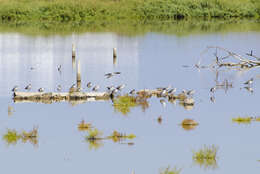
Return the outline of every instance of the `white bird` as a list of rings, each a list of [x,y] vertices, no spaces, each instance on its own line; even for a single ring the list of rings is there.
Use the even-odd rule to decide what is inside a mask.
[[[12,90],[14,92],[16,92],[18,90],[18,86],[14,86]]]
[[[44,90],[44,88],[40,88],[39,87],[38,92],[43,92]]]
[[[188,92],[187,90],[187,95],[190,96],[192,96],[195,92],[195,90],[189,90]]]
[[[214,93],[216,91],[216,87],[212,87],[210,90],[210,92]]]
[[[117,87],[115,88],[120,91],[127,85],[123,84],[121,85],[120,85]]]
[[[253,83],[253,78],[251,78],[251,79],[247,81],[243,84],[248,85],[249,85]]]
[[[92,83],[90,82],[88,82],[87,85],[88,88],[91,88],[92,87]]]
[[[101,88],[97,85],[93,87],[92,91],[98,91],[99,88]]]
[[[107,77],[105,78],[111,78],[113,75],[113,73],[108,73],[104,75]]]
[[[131,95],[135,94],[135,89],[134,89],[130,91],[129,94]]]
[[[62,87],[61,89],[61,85],[58,85],[57,87],[57,91],[61,91]]]
[[[165,100],[161,99],[160,102],[164,108],[166,107],[166,103]]]

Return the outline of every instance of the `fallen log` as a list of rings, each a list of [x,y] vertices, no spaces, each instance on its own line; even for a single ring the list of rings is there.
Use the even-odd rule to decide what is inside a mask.
[[[82,103],[88,101],[102,101],[109,100],[110,98],[109,93],[105,92],[75,92],[69,93],[71,92],[58,93],[52,92],[48,93],[34,92],[14,92],[13,97],[14,102],[38,102],[50,104],[50,103],[59,102],[63,102],[68,101],[72,103]]]

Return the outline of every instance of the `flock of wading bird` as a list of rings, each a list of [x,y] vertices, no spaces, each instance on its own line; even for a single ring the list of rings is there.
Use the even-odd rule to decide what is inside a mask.
[[[123,96],[131,96],[139,99],[142,98],[149,98],[155,96],[161,98],[160,102],[164,107],[166,104],[165,98],[171,101],[179,100],[181,105],[182,105],[187,109],[192,108],[195,102],[193,98],[194,90],[182,90],[182,93],[176,94],[177,89],[170,85],[166,87],[159,87],[155,89],[143,89],[138,91],[135,89],[131,89],[128,93],[121,95],[123,90],[126,86],[126,84],[122,84],[117,86],[112,85],[106,87],[107,91],[100,91],[100,86],[91,82],[87,83],[83,90],[81,83],[80,65],[80,61],[78,59],[77,66],[77,72],[76,83],[71,86],[67,92],[62,92],[62,86],[58,85],[55,92],[45,92],[43,87],[39,88],[37,92],[31,92],[32,88],[32,84],[28,84],[24,89],[26,91],[19,91],[18,86],[14,86],[12,90],[14,95],[14,101],[38,102],[51,103],[53,102],[82,100],[82,101],[105,100],[111,99],[112,101],[116,98]],[[109,72],[104,75],[107,80],[115,76],[121,75],[121,72]],[[75,52],[75,47],[73,44],[72,49],[72,58],[75,62],[76,53]],[[117,56],[116,49],[115,47],[113,50],[113,64]],[[62,72],[62,66],[58,64],[57,68],[58,72]],[[47,102],[48,99],[52,102]],[[84,90],[89,89],[88,91]]]

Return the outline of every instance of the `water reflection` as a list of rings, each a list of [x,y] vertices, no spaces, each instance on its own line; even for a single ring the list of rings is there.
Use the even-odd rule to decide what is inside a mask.
[[[76,63],[76,59],[81,61],[82,70],[81,74],[84,74],[83,82],[87,79],[100,84],[108,84],[108,81],[104,81],[96,77],[102,77],[105,72],[114,71],[112,51],[113,46],[117,46],[118,50],[118,69],[123,68],[126,74],[131,74],[131,78],[124,80],[128,83],[137,86],[138,76],[137,77],[138,70],[139,54],[137,49],[139,44],[137,40],[126,46],[124,41],[129,39],[120,37],[112,33],[96,34],[90,34],[89,33],[76,37],[71,36],[65,37],[53,36],[55,37],[38,37],[32,38],[17,34],[0,34],[0,78],[6,82],[1,84],[0,95],[3,96],[8,96],[12,88],[16,85],[20,87],[28,85],[29,83],[33,84],[32,90],[42,87],[46,89],[46,91],[54,91],[59,83],[64,89],[74,80]],[[72,64],[70,60],[71,56],[71,47],[72,41],[76,46],[77,57],[72,58]],[[62,66],[62,71],[57,71],[57,67]],[[119,56],[122,51],[124,53],[124,57]],[[110,81],[111,83],[118,81],[115,79]],[[131,59],[131,64],[129,64],[129,59]]]
[[[159,171],[159,174],[180,174],[181,170],[182,169],[178,169],[177,167],[172,168],[169,166],[165,168],[161,168]]]

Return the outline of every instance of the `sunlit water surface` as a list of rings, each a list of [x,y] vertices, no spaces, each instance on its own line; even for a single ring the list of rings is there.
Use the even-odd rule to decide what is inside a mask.
[[[208,69],[197,70],[194,66],[201,57],[200,53],[208,46],[220,46],[243,55],[251,50],[256,55],[260,56],[260,32],[236,33],[231,32],[223,34],[216,33],[192,35],[179,37],[157,33],[148,33],[142,36],[132,37],[120,36],[113,33],[89,33],[68,36],[32,37],[14,33],[0,34],[0,100],[1,104],[0,131],[1,136],[7,133],[7,129],[14,129],[19,132],[32,130],[34,126],[38,126],[39,134],[37,146],[19,141],[14,145],[8,145],[2,138],[0,142],[0,160],[2,173],[36,173],[40,174],[51,173],[90,173],[94,174],[109,173],[123,174],[130,173],[134,170],[136,174],[158,173],[161,168],[169,166],[180,168],[182,174],[195,173],[234,173],[238,174],[251,173],[260,173],[260,141],[259,137],[260,127],[260,122],[253,122],[249,124],[239,124],[232,122],[232,118],[240,116],[260,116],[259,100],[260,96],[260,88],[259,69],[255,68],[247,72],[235,71],[219,72],[219,81],[226,79],[233,83],[233,88],[226,90],[218,89],[214,95],[216,103],[210,102],[210,88],[215,85],[216,73]],[[195,106],[190,111],[177,104],[167,103],[165,109],[156,97],[149,99],[149,107],[144,111],[139,107],[132,108],[130,112],[126,115],[115,111],[111,101],[103,102],[88,102],[73,106],[68,103],[43,104],[37,103],[13,103],[11,90],[14,85],[18,85],[22,91],[27,84],[32,83],[32,91],[37,91],[39,87],[44,87],[46,91],[55,91],[57,86],[61,83],[63,91],[67,91],[70,86],[75,83],[76,73],[71,57],[71,49],[73,42],[76,46],[76,60],[81,60],[81,68],[82,84],[85,91],[87,82],[101,85],[101,91],[106,90],[106,86],[111,85],[128,84],[122,93],[126,93],[133,89],[153,88],[171,85],[177,88],[178,94],[183,89],[195,89]],[[107,136],[115,130],[128,134],[132,133],[136,135],[133,146],[117,143],[107,140],[103,141],[103,145],[97,149],[91,149],[85,139],[87,132],[80,132],[77,127],[82,119],[89,122]],[[216,166],[206,168],[195,163],[192,158],[193,152],[201,148],[205,145],[214,145],[219,147],[217,155]],[[199,124],[194,130],[186,131],[179,125],[185,117],[195,119]],[[250,94],[244,87],[243,83],[253,76],[255,80],[252,86],[254,92]],[[104,73],[119,71],[123,73],[110,79],[104,79]],[[112,50],[115,46],[118,51],[117,63],[113,65]],[[211,53],[203,55],[203,60],[213,60],[215,56]],[[157,119],[161,114],[163,123],[158,124]],[[13,112],[8,114],[8,106],[13,107]],[[60,74],[57,69],[60,64],[63,67]],[[187,69],[182,65],[190,65]]]

